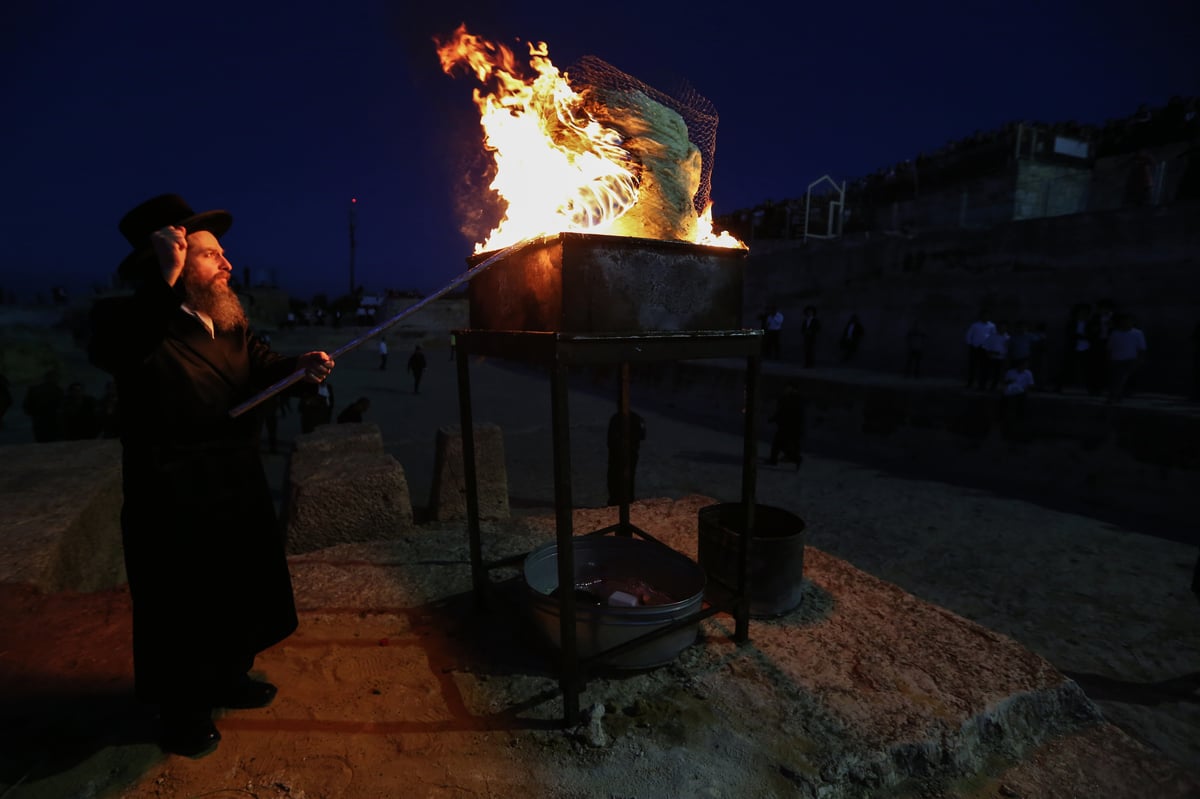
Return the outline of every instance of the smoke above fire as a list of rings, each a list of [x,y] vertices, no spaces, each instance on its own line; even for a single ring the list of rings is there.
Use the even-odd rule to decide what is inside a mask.
[[[584,87],[578,91],[551,61],[545,42],[529,43],[527,59],[518,59],[512,50],[469,33],[464,24],[446,39],[435,39],[442,68],[449,75],[458,70],[470,72],[481,85],[472,91],[483,133],[483,147],[491,156],[495,173],[490,186],[500,200],[505,214],[484,241],[476,244],[476,253],[498,249],[530,237],[571,231],[683,241],[729,247],[745,246],[727,233],[713,235],[710,208],[698,215],[692,202],[699,185],[701,155],[688,138],[686,125],[680,115],[639,91],[616,91]]]

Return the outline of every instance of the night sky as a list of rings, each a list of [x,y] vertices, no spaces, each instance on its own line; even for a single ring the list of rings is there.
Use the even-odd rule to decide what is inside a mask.
[[[196,210],[228,208],[236,222],[223,241],[239,276],[249,266],[254,282],[271,275],[291,293],[341,295],[349,286],[348,208],[357,197],[356,280],[371,294],[387,288],[435,291],[464,270],[474,243],[458,231],[463,169],[478,157],[480,136],[470,77],[442,74],[432,39],[464,22],[472,32],[509,45],[542,39],[559,68],[592,54],[657,88],[670,89],[684,79],[715,104],[720,116],[712,191],[716,214],[801,195],[815,178],[853,179],[956,139],[1015,120],[1103,122],[1179,96],[1200,94],[1197,15],[1179,0],[1141,2],[749,3],[632,3],[584,4],[457,2],[141,3],[14,0],[0,5],[0,80],[3,86],[0,288],[24,301],[63,283],[75,297],[106,281],[128,249],[116,226],[124,211],[156,193],[180,192]]]

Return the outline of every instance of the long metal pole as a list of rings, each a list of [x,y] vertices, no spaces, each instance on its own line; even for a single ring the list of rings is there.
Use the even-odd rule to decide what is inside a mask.
[[[495,253],[456,278],[444,287],[410,306],[398,314],[386,320],[360,336],[348,342],[329,354],[333,361],[376,336],[463,284],[468,282],[500,260],[513,254],[541,237],[533,237],[518,242]],[[306,371],[301,369],[265,389],[253,397],[229,411],[230,417],[236,418],[290,387],[305,377]]]
[[[356,292],[355,271],[355,251],[356,243],[355,239],[356,207],[356,198],[352,198],[349,213],[349,295],[354,297]]]

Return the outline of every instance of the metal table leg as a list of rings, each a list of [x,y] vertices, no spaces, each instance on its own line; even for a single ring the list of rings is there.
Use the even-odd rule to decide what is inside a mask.
[[[745,513],[743,534],[740,541],[738,571],[738,599],[735,614],[735,629],[734,640],[741,644],[749,639],[749,547],[754,528],[754,515],[756,499],[757,452],[757,392],[761,367],[761,356],[753,355],[747,358],[744,422],[744,445],[742,487],[742,502]]]
[[[576,618],[572,483],[571,479],[569,409],[568,404],[568,368],[558,361],[553,367],[551,376],[552,426],[555,496],[558,584],[560,607],[560,687],[563,695],[565,724],[570,725],[576,723],[579,716],[580,673],[578,655]]]
[[[630,407],[630,378],[631,370],[629,362],[622,362],[619,371],[619,387],[618,410],[620,417],[620,445],[617,453],[620,463],[620,486],[617,498],[619,502],[619,527],[616,534],[627,537],[632,537],[630,510],[630,505],[633,500],[629,487],[632,482],[632,473],[630,437],[631,428]]]
[[[473,591],[476,606],[482,608],[486,603],[487,577],[482,558],[477,479],[469,371],[469,354],[466,346],[457,347],[456,361],[459,396],[461,439],[463,451],[464,482]]]

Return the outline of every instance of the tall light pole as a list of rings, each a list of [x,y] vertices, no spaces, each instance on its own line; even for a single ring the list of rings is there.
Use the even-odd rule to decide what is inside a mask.
[[[349,209],[349,244],[350,248],[349,265],[349,292],[352,297],[355,292],[355,248],[356,198],[352,198]]]

